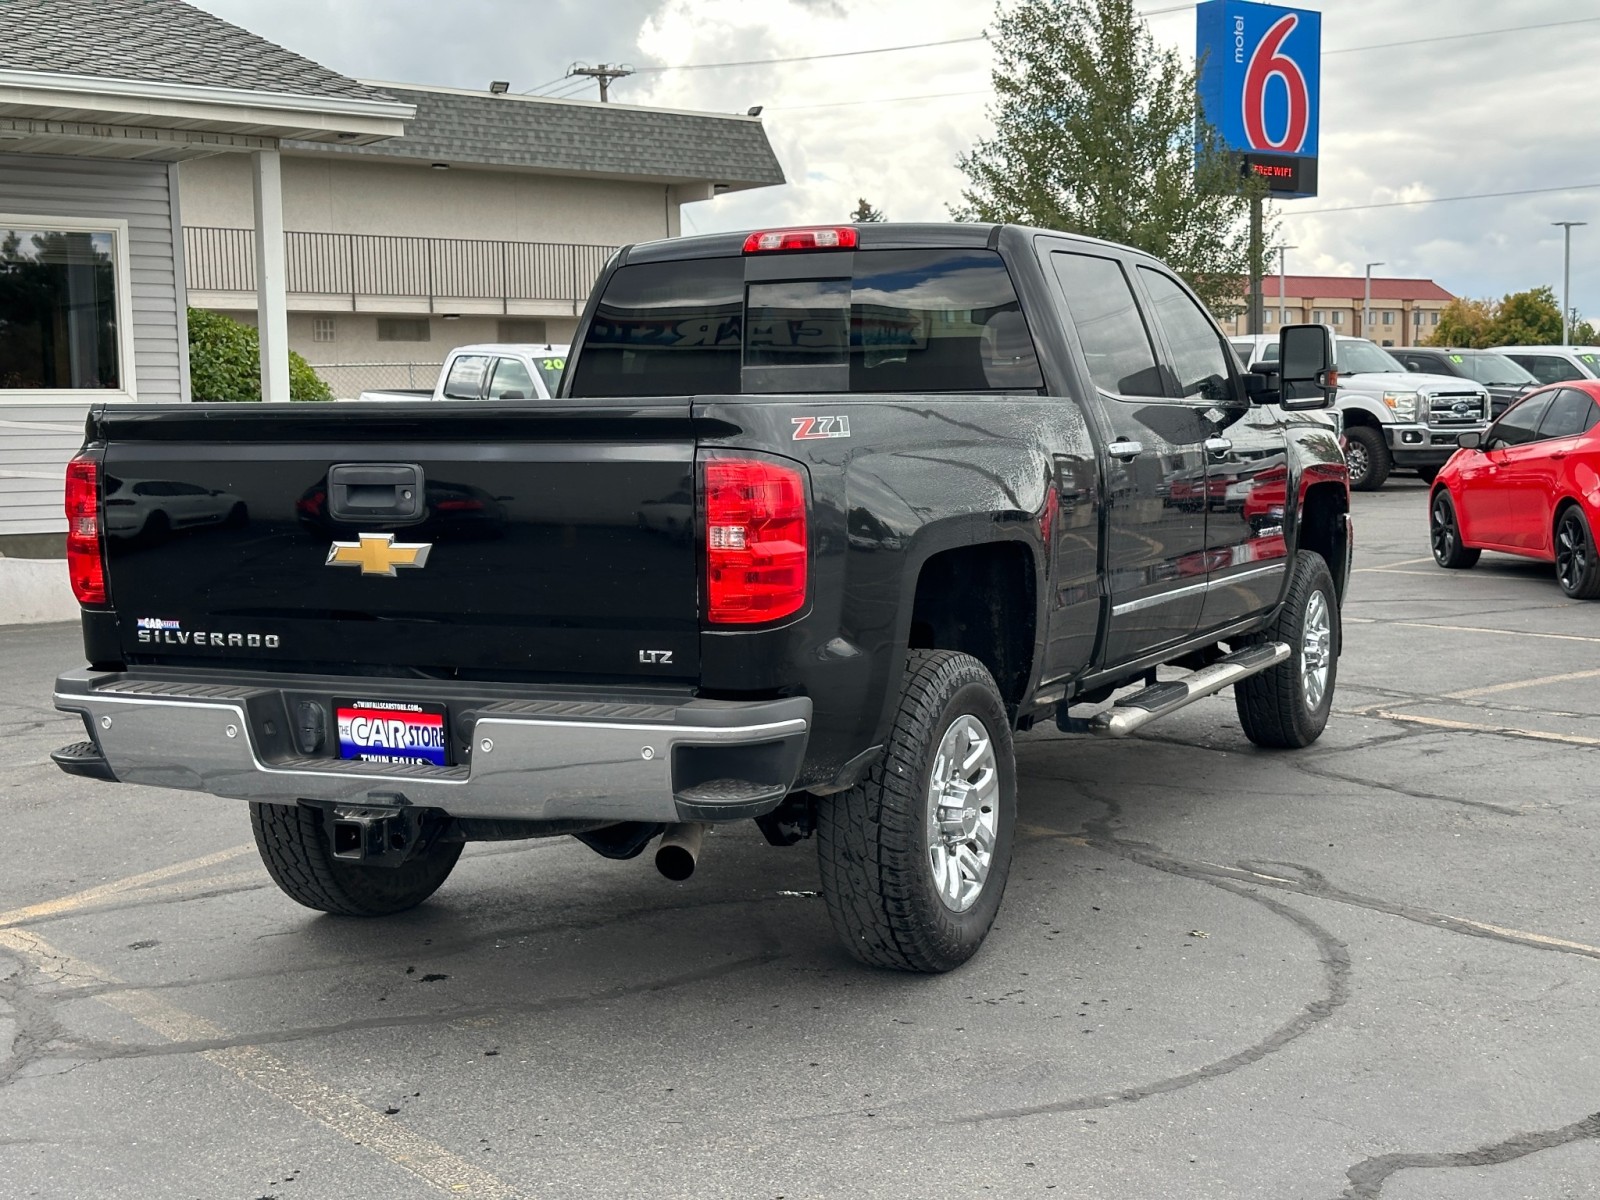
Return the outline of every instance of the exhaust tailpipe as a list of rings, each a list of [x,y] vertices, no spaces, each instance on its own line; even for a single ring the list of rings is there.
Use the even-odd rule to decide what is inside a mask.
[[[691,877],[695,869],[707,825],[698,821],[669,825],[663,833],[656,849],[655,863],[660,873],[668,879],[681,882]]]

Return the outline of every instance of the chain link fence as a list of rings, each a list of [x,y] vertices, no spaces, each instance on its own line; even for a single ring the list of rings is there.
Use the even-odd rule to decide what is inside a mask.
[[[416,363],[406,362],[324,364],[309,364],[319,377],[327,383],[336,399],[355,399],[364,391],[381,390],[433,390],[442,366],[442,361]]]

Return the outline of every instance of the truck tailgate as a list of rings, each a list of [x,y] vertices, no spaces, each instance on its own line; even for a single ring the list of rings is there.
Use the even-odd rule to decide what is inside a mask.
[[[648,402],[543,401],[537,406],[348,403],[101,410],[91,418],[91,442],[102,441],[109,588],[128,662],[177,665],[227,661],[253,668],[448,678],[686,682],[698,679],[699,590],[694,515],[696,437],[687,399]]]

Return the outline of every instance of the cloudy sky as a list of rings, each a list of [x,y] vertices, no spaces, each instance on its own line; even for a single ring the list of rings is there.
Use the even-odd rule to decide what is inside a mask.
[[[596,96],[592,83],[577,90],[561,77],[574,61],[631,63],[638,73],[614,86],[614,101],[739,113],[758,103],[790,185],[726,196],[686,208],[686,232],[844,218],[862,196],[895,219],[943,219],[962,186],[955,158],[988,130],[990,49],[980,36],[993,11],[981,0],[482,0],[197,0],[200,6],[347,74],[363,78],[481,88],[491,79],[510,79],[514,89]],[[1590,221],[1574,234],[1572,304],[1586,315],[1600,314],[1600,111],[1593,79],[1600,60],[1600,10],[1568,0],[1300,0],[1324,12],[1320,196],[1278,205],[1291,273],[1361,273],[1365,262],[1383,260],[1375,275],[1430,276],[1457,294],[1484,296],[1546,284],[1560,290],[1562,243],[1556,220]],[[1173,0],[1136,0],[1157,40],[1193,54],[1194,6]],[[711,69],[687,67],[908,46],[918,49]],[[1585,185],[1585,189],[1386,207],[1394,202]]]

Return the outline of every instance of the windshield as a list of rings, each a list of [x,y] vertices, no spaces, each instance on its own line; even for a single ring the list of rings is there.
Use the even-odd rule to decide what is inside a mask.
[[[1364,373],[1404,373],[1405,369],[1396,359],[1374,343],[1363,339],[1340,339],[1336,345],[1337,369],[1341,375],[1352,375]]]
[[[557,396],[560,382],[566,363],[566,349],[563,347],[558,350],[553,349],[545,354],[534,356],[532,360],[551,396]]]
[[[1467,355],[1450,355],[1451,361],[1463,368],[1472,379],[1485,385],[1519,385],[1538,382],[1534,375],[1505,356],[1498,354],[1471,354]]]

